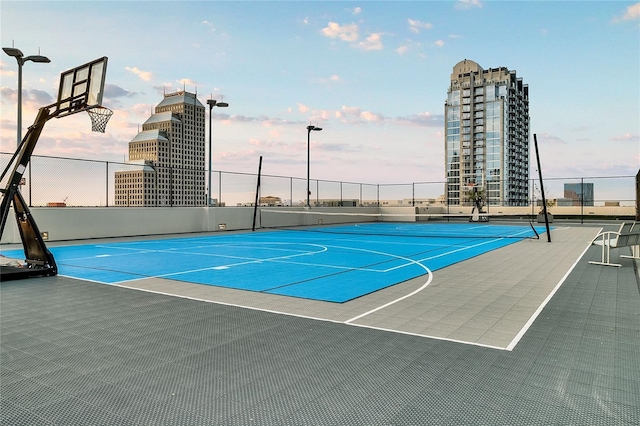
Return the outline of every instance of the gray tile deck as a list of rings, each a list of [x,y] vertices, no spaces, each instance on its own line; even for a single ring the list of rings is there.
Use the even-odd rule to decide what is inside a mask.
[[[178,282],[164,279],[147,279],[128,283],[127,287],[275,312],[308,317],[435,338],[447,339],[499,348],[510,348],[520,332],[584,252],[599,228],[560,227],[553,232],[553,244],[547,243],[546,239],[520,241],[501,250],[496,250],[435,272],[432,280],[426,275],[341,304],[264,294],[249,294],[245,291]],[[417,291],[414,295],[375,312],[371,311]]]
[[[10,425],[349,425],[543,424],[640,425],[640,285],[634,260],[618,258],[626,249],[612,251],[612,256],[624,266],[617,268],[587,264],[601,255],[597,247],[587,247],[597,228],[561,225],[553,234],[554,242],[524,241],[436,272],[428,287],[410,297],[346,324],[348,320],[421,288],[427,276],[340,305],[157,280],[136,282],[144,291],[54,277],[1,283],[0,398],[0,423]]]

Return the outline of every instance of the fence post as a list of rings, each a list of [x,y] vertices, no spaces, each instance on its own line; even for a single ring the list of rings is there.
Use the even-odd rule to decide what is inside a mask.
[[[415,206],[415,182],[412,182],[412,206]]]
[[[580,208],[581,224],[584,224],[584,178],[581,178],[580,198]]]
[[[109,193],[109,163],[107,160],[106,165],[106,185],[105,202],[105,206],[108,207],[109,207],[109,199],[108,201]]]
[[[531,196],[530,200],[531,204],[531,212],[532,216],[535,216],[535,183],[534,179],[530,179],[530,186]]]
[[[640,170],[639,170],[636,176],[636,220],[640,220]]]
[[[218,184],[219,189],[218,194],[218,206],[222,206],[223,205],[222,202],[222,171],[219,171],[218,174],[219,174],[218,181],[219,181]]]
[[[33,207],[32,202],[32,170],[33,158],[29,163],[28,170],[29,168],[29,207]]]

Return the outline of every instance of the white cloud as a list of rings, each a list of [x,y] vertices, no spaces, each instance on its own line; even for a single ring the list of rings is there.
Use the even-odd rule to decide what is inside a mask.
[[[196,89],[198,84],[196,81],[192,80],[189,78],[183,78],[179,80],[176,81],[182,86],[181,91],[183,87],[184,88],[193,87],[192,91]]]
[[[612,141],[627,142],[640,142],[640,135],[634,134],[627,132],[625,134],[611,138]]]
[[[347,116],[359,116],[361,112],[361,108],[359,107],[354,107],[342,106],[341,110],[338,112],[342,115]]]
[[[425,29],[430,29],[434,26],[431,23],[427,22],[422,22],[418,20],[416,20],[408,19],[409,29],[413,32],[417,34],[422,30]]]
[[[351,43],[350,45],[365,51],[378,50],[383,49],[382,38],[382,33],[371,33],[366,39],[356,43],[359,38],[359,29],[356,23],[341,25],[335,22],[329,22],[327,26],[321,30],[322,34],[327,37]]]
[[[310,119],[311,122],[316,122],[314,123],[326,121],[330,119],[331,119],[334,114],[332,111],[324,110],[314,110],[312,115]]]
[[[443,115],[438,114],[438,115],[431,114],[430,112],[425,112],[423,113],[415,114],[408,116],[396,117],[395,121],[400,124],[412,126],[425,127],[429,127],[439,129],[443,127],[444,123],[444,119]]]
[[[215,28],[213,23],[208,21],[209,20],[206,20],[202,21],[202,24],[209,28],[210,31],[215,31]]]
[[[382,115],[368,111],[363,111],[360,115],[360,117],[364,120],[368,122],[380,122],[384,120],[384,118]]]
[[[483,6],[482,2],[479,0],[459,0],[456,4],[455,8],[463,10],[473,8],[482,8]]]
[[[358,32],[358,27],[355,23],[343,25],[341,25],[335,22],[329,22],[327,27],[323,28],[321,32],[327,37],[332,38],[337,38],[343,41],[352,42],[357,41],[359,37]]]
[[[153,78],[153,74],[150,72],[141,70],[136,67],[125,67],[125,70],[131,72],[136,75],[141,79],[144,81],[149,81]]]
[[[13,77],[17,75],[17,72],[15,71],[10,70],[0,69],[0,76],[5,77]]]
[[[437,40],[434,44],[439,47],[443,47],[445,43],[443,40]]]
[[[365,40],[358,43],[357,46],[359,48],[366,51],[375,50],[383,50],[382,37],[382,33],[372,33],[372,34],[365,39]]]
[[[341,77],[335,74],[332,75],[328,77],[315,79],[315,82],[321,84],[329,85],[333,83],[338,83],[342,81]]]
[[[568,143],[560,137],[550,134],[546,132],[543,132],[540,136],[539,140],[552,144],[559,144],[564,145]]]
[[[361,13],[362,12],[362,8],[360,7],[355,7],[352,12],[355,15],[357,15]]]
[[[405,45],[399,47],[395,50],[398,54],[402,55],[406,53],[409,49],[409,47]]]
[[[338,119],[345,123],[350,122],[356,122],[354,123],[363,122],[381,122],[385,119],[383,115],[369,111],[362,111],[361,107],[356,107],[342,106],[341,109],[334,112],[333,115]],[[322,117],[327,119],[328,117]]]
[[[626,12],[619,18],[615,18],[614,21],[615,22],[625,21],[636,20],[640,19],[640,2],[626,8]]]

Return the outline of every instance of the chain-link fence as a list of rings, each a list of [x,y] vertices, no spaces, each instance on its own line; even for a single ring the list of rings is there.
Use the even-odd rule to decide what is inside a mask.
[[[391,184],[379,184],[333,181],[282,176],[262,175],[259,196],[259,204],[277,206],[302,206],[308,203],[312,206],[407,206],[446,205],[445,194],[446,182],[422,182]],[[30,206],[110,207],[123,204],[116,204],[116,175],[123,172],[140,170],[141,165],[104,161],[87,160],[33,155],[21,183],[21,192]],[[550,207],[577,206],[583,207],[599,206],[624,207],[635,206],[636,176],[605,177],[546,178],[544,191]],[[203,187],[206,194],[211,193],[211,205],[228,207],[254,205],[256,196],[257,174],[220,171],[204,172],[205,182]],[[194,170],[175,169],[165,174],[173,177],[166,182],[160,183],[163,174],[153,167],[148,167],[148,183],[157,190],[179,184],[181,175],[194,175]],[[541,202],[541,192],[537,181],[531,178],[529,186],[529,205],[533,212]],[[11,160],[12,154],[0,153],[0,166],[4,169]],[[4,189],[10,173],[6,173],[0,183]],[[150,206],[158,205],[152,193]],[[471,206],[470,199],[462,202]],[[490,205],[489,210],[500,206]],[[207,188],[211,181],[211,191]],[[170,191],[180,191],[177,187]],[[185,205],[177,203],[169,205]]]

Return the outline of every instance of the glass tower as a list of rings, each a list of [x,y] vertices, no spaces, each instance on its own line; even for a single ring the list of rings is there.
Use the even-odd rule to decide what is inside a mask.
[[[445,150],[446,180],[445,197],[448,205],[470,204],[468,191],[472,186],[484,191],[488,205],[524,206],[528,204],[529,193],[529,108],[528,87],[514,72],[503,67],[484,70],[476,62],[465,59],[454,66],[445,107]]]

